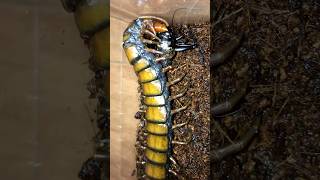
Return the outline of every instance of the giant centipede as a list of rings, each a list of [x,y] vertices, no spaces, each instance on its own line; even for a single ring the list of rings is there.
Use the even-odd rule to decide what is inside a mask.
[[[144,162],[144,176],[149,179],[167,179],[169,172],[176,174],[172,169],[172,165],[175,161],[172,156],[172,148],[173,144],[178,143],[173,140],[173,130],[176,126],[172,124],[172,115],[187,108],[185,106],[176,110],[171,110],[171,101],[176,98],[181,97],[181,95],[170,96],[169,86],[174,84],[182,79],[180,78],[171,82],[167,81],[166,73],[170,66],[170,60],[175,57],[175,52],[188,50],[197,47],[194,43],[187,44],[181,41],[181,38],[175,39],[173,32],[167,21],[161,18],[152,16],[142,16],[133,21],[124,32],[123,37],[123,47],[129,62],[133,67],[135,72],[138,77],[138,81],[141,87],[143,99],[142,103],[145,107],[142,117],[146,123],[145,127],[147,135],[146,138],[146,146],[144,152],[145,161]]]

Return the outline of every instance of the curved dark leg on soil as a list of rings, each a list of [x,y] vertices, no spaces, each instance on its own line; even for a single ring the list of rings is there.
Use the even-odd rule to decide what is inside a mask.
[[[248,145],[256,134],[258,134],[260,124],[262,116],[261,114],[258,120],[256,120],[256,123],[249,129],[245,135],[238,140],[234,142],[234,144],[229,145],[213,151],[212,156],[213,161],[219,161],[226,157],[227,156],[234,154],[241,151],[243,149]]]
[[[247,88],[247,82],[246,80],[243,86],[239,88],[238,92],[235,94],[229,99],[223,102],[212,105],[214,106],[211,108],[211,112],[212,116],[216,116],[219,115],[224,114],[232,110],[239,101],[245,96]]]
[[[242,32],[239,36],[231,40],[225,47],[223,51],[219,52],[217,52],[211,55],[210,60],[210,66],[213,67],[214,67],[223,63],[231,56],[234,54],[234,53],[238,48],[241,43],[242,39],[243,39],[244,35]]]
[[[258,107],[258,109],[255,114],[257,115],[255,116],[253,116],[258,118],[253,125],[246,133],[246,134],[232,144],[218,149],[213,151],[211,154],[211,157],[214,162],[220,161],[224,158],[228,156],[239,152],[249,145],[249,144],[257,134],[258,134],[260,125],[263,117],[263,112],[266,107],[270,105],[268,100],[266,99],[262,99],[259,104]]]
[[[220,161],[224,158],[228,156],[239,152],[249,145],[249,144],[258,132],[262,116],[262,113],[259,113],[259,117],[254,124],[240,139],[235,141],[234,143],[218,149],[213,151],[211,154],[211,157],[214,162]],[[223,102],[219,103],[213,105],[211,109],[211,117],[215,117],[219,115],[223,115],[227,113],[233,109],[246,94],[247,90],[248,81],[245,79],[239,88],[236,94],[235,94],[229,99]],[[230,57],[234,54],[240,45],[244,35],[242,32],[239,36],[233,39],[225,46],[224,50],[211,55],[210,60],[211,72],[214,67],[219,65],[223,63]]]

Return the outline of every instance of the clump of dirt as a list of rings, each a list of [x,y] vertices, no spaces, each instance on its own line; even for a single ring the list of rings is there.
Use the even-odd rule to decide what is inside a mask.
[[[247,94],[229,114],[216,117],[211,121],[218,122],[212,126],[211,143],[212,151],[230,144],[234,141],[240,139],[258,118],[255,113],[259,111],[258,106],[262,99],[267,99],[269,106],[263,109],[262,119],[259,133],[249,145],[240,152],[227,157],[223,160],[212,164],[211,172],[214,179],[317,179],[320,175],[320,122],[320,37],[320,2],[311,0],[307,1],[296,0],[264,1],[260,0],[252,1],[233,0],[229,1],[216,0],[217,14],[213,22],[211,39],[213,53],[227,49],[226,43],[243,32],[245,36],[239,48],[227,62],[215,68],[211,75],[213,103],[218,103],[230,98],[241,84],[243,73],[248,82]]]
[[[172,154],[178,165],[179,166],[172,169],[180,176],[190,179],[207,179],[210,173],[210,112],[209,114],[210,107],[209,82],[210,84],[209,71],[209,53],[210,55],[209,44],[210,35],[209,23],[202,23],[204,24],[181,25],[182,24],[174,25],[174,32],[176,36],[182,35],[185,42],[188,43],[196,42],[199,46],[194,49],[178,53],[172,60],[172,70],[167,72],[168,83],[183,76],[184,76],[183,80],[170,87],[170,91],[171,97],[187,90],[183,96],[174,100],[171,105],[172,110],[188,105],[187,109],[173,115],[173,125],[188,122],[188,124],[174,130],[173,133],[173,141],[185,142],[189,142],[185,145],[173,145]],[[144,152],[140,145],[144,144],[145,139],[143,122],[138,128],[137,143],[137,161],[144,162]],[[138,178],[141,178],[144,173],[144,166],[138,163],[137,170]],[[177,176],[170,174],[170,179],[177,179]],[[137,119],[141,116],[138,112]],[[176,165],[170,164],[173,168]]]

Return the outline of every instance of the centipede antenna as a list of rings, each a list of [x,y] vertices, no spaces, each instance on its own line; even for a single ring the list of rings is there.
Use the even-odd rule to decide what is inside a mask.
[[[172,27],[173,27],[175,26],[173,26],[174,24],[174,19],[176,12],[180,11],[178,10],[188,9],[186,8],[180,8],[176,9],[173,13],[173,14],[171,22]],[[173,40],[174,38],[174,33],[175,35],[173,28],[172,29],[172,30]],[[175,42],[174,41],[174,43],[175,43]]]

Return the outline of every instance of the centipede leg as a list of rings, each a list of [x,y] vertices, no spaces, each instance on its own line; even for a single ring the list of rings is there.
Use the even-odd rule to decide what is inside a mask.
[[[174,166],[179,167],[179,166],[176,160],[171,156],[170,155],[169,159]]]
[[[159,43],[160,42],[153,41],[148,39],[142,38],[141,39],[141,40],[143,43],[150,44],[158,45]]]
[[[239,152],[248,145],[256,134],[258,133],[261,120],[262,116],[260,115],[259,119],[258,119],[253,127],[247,131],[247,133],[239,140],[234,142],[234,144],[232,144],[214,151],[214,153],[212,153],[212,159],[215,161],[219,161],[228,156],[235,153]]]
[[[192,136],[191,136],[184,142],[182,141],[172,140],[172,144],[182,145],[186,145],[190,143],[192,140]],[[193,125],[191,129],[194,129]]]
[[[181,97],[185,95],[188,89],[189,88],[185,88],[182,92],[176,95],[170,97],[169,100],[170,101],[174,100]]]
[[[175,54],[173,53],[168,55],[160,57],[159,57],[155,59],[155,62],[158,62],[166,60],[173,58]]]
[[[177,43],[178,42],[182,42],[181,41],[183,37],[184,36],[180,36],[175,39]]]
[[[188,105],[186,105],[182,107],[171,111],[172,116],[173,115],[177,113],[186,109],[187,109]]]
[[[163,73],[169,72],[168,71],[173,69],[173,67],[171,66],[166,66],[168,67],[164,67],[162,70]]]
[[[223,102],[213,105],[213,108],[211,109],[211,113],[214,117],[215,116],[229,112],[232,108],[233,109],[236,104],[245,96],[247,87],[247,81],[245,81],[245,85],[239,89],[239,91],[229,99],[227,101]]]
[[[148,48],[147,47],[146,51],[154,54],[158,54],[162,55],[164,53],[162,52],[154,49]]]
[[[187,122],[182,123],[173,125],[172,127],[172,131],[173,130],[177,128],[179,128],[188,124],[189,123],[189,119]]]
[[[185,74],[176,79],[172,81],[168,82],[167,86],[169,87],[173,85],[178,83],[179,82],[183,80],[183,78],[187,75]]]
[[[153,22],[151,21],[146,21],[145,24],[146,22],[146,26],[150,29],[153,34],[156,34],[156,31],[153,26]]]
[[[212,55],[211,54],[210,61],[210,65],[213,67],[221,64],[232,55],[235,50],[239,47],[240,43],[243,38],[243,33],[242,33],[238,36],[240,37],[235,38],[229,42],[224,51],[222,52],[217,52]]]
[[[186,178],[180,175],[179,174],[181,170],[181,167],[180,166],[175,159],[171,156],[169,159],[172,165],[173,163],[174,167],[177,171],[173,170],[174,169],[169,169],[168,171],[179,179],[184,179]]]
[[[156,38],[159,42],[162,40],[150,31],[146,29],[141,32],[144,34],[146,34],[154,38],[155,40]]]
[[[180,141],[172,140],[172,144],[185,145],[186,145],[190,142],[184,142]]]
[[[178,173],[171,169],[167,170],[175,176],[180,177],[178,174]]]

